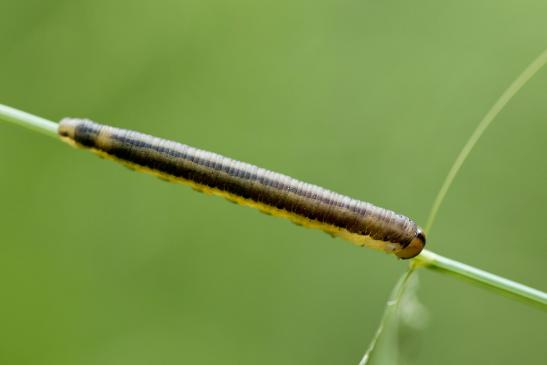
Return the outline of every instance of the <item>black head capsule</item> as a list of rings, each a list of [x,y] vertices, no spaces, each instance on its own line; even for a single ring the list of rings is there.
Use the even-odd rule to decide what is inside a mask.
[[[409,259],[414,257],[418,255],[423,249],[425,247],[426,241],[425,235],[422,229],[418,227],[415,237],[411,241],[406,247],[396,252],[397,256],[402,259]]]

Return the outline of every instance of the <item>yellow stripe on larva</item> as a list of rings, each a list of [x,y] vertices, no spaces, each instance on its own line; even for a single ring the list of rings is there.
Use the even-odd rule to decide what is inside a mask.
[[[277,173],[215,154],[170,141],[135,132],[97,124],[90,121],[78,119],[64,119],[59,125],[59,135],[67,142],[78,147],[85,148],[100,156],[122,163],[135,170],[145,172],[169,181],[187,184],[193,188],[209,194],[221,196],[231,201],[258,209],[263,212],[288,219],[302,226],[320,229],[334,236],[340,237],[359,245],[394,253],[401,258],[410,258],[416,256],[425,246],[425,238],[419,226],[409,218],[391,211],[335,193],[317,186],[305,183]]]

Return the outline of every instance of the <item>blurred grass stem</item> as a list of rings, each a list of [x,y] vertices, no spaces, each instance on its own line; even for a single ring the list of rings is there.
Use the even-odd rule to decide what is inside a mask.
[[[390,320],[398,314],[400,303],[407,287],[407,283],[411,277],[415,269],[411,268],[402,275],[392,291],[383,314],[380,324],[374,336],[369,345],[369,347],[358,365],[367,365],[374,355],[377,344],[381,337]],[[394,356],[398,356],[395,353]]]

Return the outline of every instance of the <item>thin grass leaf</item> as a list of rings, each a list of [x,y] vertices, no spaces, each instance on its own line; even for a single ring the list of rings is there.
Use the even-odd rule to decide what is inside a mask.
[[[460,152],[449,171],[435,199],[428,218],[425,228],[426,233],[430,233],[432,227],[438,212],[445,198],[447,193],[463,164],[478,141],[496,117],[506,105],[514,96],[547,62],[547,48],[526,68],[504,92],[479,123],[474,131]]]

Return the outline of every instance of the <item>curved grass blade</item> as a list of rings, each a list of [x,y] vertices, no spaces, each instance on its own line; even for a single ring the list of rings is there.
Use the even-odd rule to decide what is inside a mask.
[[[446,177],[435,199],[425,226],[425,231],[429,234],[440,207],[444,200],[448,191],[460,169],[474,147],[480,138],[495,118],[516,93],[547,63],[547,48],[528,66],[504,92],[479,123],[474,131],[455,160]]]

